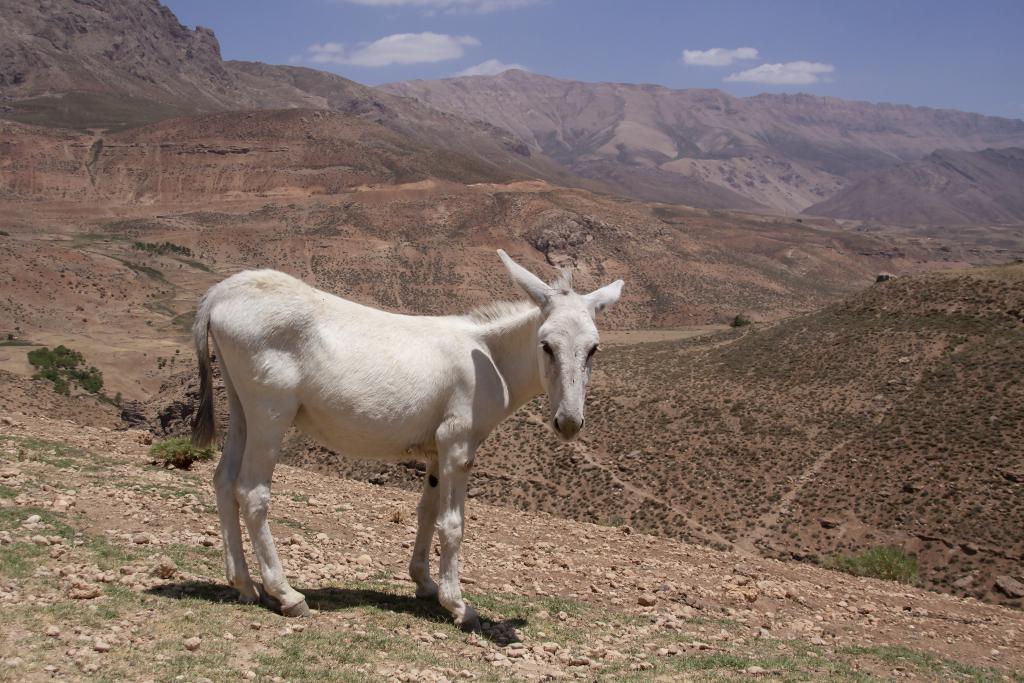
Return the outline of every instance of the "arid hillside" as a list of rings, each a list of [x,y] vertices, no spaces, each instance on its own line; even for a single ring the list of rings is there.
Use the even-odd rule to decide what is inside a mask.
[[[793,213],[822,201],[868,172],[924,157],[939,148],[965,150],[1021,145],[1024,140],[1024,121],[918,107],[848,101],[808,95],[762,95],[741,99],[716,90],[673,90],[662,86],[567,81],[511,69],[497,76],[476,76],[430,81],[411,81],[381,86],[388,92],[414,97],[435,108],[508,129],[532,150],[554,157],[582,176],[604,181],[622,191],[648,200],[680,202],[698,206],[744,208],[756,205]]]
[[[213,114],[169,120],[107,136],[89,136],[0,121],[1,158],[5,162],[0,170],[0,196],[15,199],[40,199],[84,201],[106,200],[121,204],[191,202],[210,197],[253,197],[329,195],[366,185],[416,182],[433,178],[464,183],[508,180],[511,176],[492,164],[417,142],[361,118],[329,110],[287,110]]]
[[[213,462],[200,462],[189,472],[152,465],[146,431],[120,431],[6,412],[0,416],[0,654],[0,679],[14,681],[154,679],[159,680],[419,681],[668,680],[1021,680],[1024,619],[1019,611],[801,565],[720,552],[628,530],[512,511],[470,500],[461,567],[467,595],[484,618],[481,635],[461,633],[438,605],[415,599],[405,570],[415,530],[415,494],[324,476],[283,465],[276,469],[271,521],[286,572],[307,597],[314,613],[307,619],[287,619],[263,607],[239,605],[225,584],[212,485]]]
[[[329,110],[394,133],[413,146],[443,148],[443,155],[465,155],[489,174],[515,175],[595,188],[601,185],[581,179],[542,154],[533,154],[507,132],[481,122],[471,122],[408,99],[384,93],[336,75],[304,68],[223,61],[214,31],[206,28],[187,29],[159,0],[113,0],[101,3],[16,1],[0,4],[0,119],[107,134],[172,118],[203,113],[286,109]],[[299,133],[304,128],[299,124],[291,133]]]
[[[932,239],[899,239],[849,230],[827,219],[813,222],[702,210],[619,199],[535,181],[518,181],[476,158],[421,144],[359,117],[330,111],[287,110],[212,114],[174,119],[110,135],[94,136],[9,122],[0,124],[0,198],[6,202],[4,225],[13,251],[63,249],[69,245],[40,238],[53,232],[79,240],[89,233],[88,251],[118,251],[134,242],[171,242],[190,250],[196,261],[219,272],[270,265],[290,271],[331,291],[398,310],[423,313],[457,313],[513,291],[508,283],[492,276],[493,249],[502,246],[533,263],[575,268],[580,286],[594,286],[604,278],[624,276],[630,283],[624,307],[609,320],[613,326],[640,327],[727,322],[740,311],[766,319],[809,310],[868,284],[879,270],[909,271],[981,260],[1004,260],[1021,252],[1022,245],[993,249]],[[116,266],[108,259],[97,272]]]
[[[536,183],[462,185],[430,179],[401,185],[358,186],[330,195],[309,195],[294,188],[296,180],[323,178],[324,170],[252,169],[243,155],[202,154],[189,175],[185,165],[163,179],[152,166],[101,171],[95,187],[121,190],[86,201],[24,199],[3,201],[0,227],[0,276],[6,284],[0,299],[1,334],[36,344],[72,346],[104,371],[110,389],[132,399],[149,399],[174,372],[194,370],[187,330],[201,293],[218,280],[244,268],[275,267],[337,294],[386,309],[423,314],[463,313],[483,303],[518,296],[493,253],[500,246],[539,272],[554,273],[553,264],[575,267],[577,285],[586,289],[622,276],[628,282],[623,300],[602,323],[608,329],[631,329],[727,323],[740,313],[759,319],[774,319],[817,308],[867,285],[881,269],[902,272],[1006,258],[1001,250],[966,247],[938,240],[903,240],[781,220],[708,213],[698,210],[620,201]],[[0,348],[0,368],[29,376],[23,347]],[[237,193],[234,179],[288,180],[286,187],[260,185],[260,192]],[[195,204],[175,198],[182,184],[198,192]],[[82,168],[79,188],[95,191]],[[225,160],[240,160],[234,170]]]
[[[806,214],[844,218],[860,218],[895,224],[968,225],[1003,224],[1024,225],[1024,148],[1016,147],[975,152],[940,150],[920,160],[903,164],[875,173],[848,187],[823,202],[804,209]]]
[[[1024,368],[1024,266],[1016,265],[913,277],[878,284],[842,303],[774,324],[747,326],[709,336],[651,343],[610,344],[597,362],[585,433],[577,443],[562,445],[545,429],[541,403],[512,418],[484,445],[471,494],[485,500],[606,524],[625,525],[652,533],[771,555],[819,562],[881,546],[896,546],[917,557],[923,586],[1020,606],[1022,597],[996,588],[997,577],[1019,575],[1024,549],[1024,511],[1019,504],[1024,488],[1024,457],[1018,445],[1024,436],[1024,394],[1019,378]],[[374,481],[413,486],[420,475],[414,468],[348,463],[318,451],[302,452],[299,441],[294,458]]]

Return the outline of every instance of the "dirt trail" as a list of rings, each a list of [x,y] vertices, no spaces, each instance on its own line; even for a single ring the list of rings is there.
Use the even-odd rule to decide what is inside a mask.
[[[773,508],[760,517],[755,527],[748,533],[734,542],[734,547],[740,551],[753,554],[759,553],[756,547],[757,542],[765,536],[778,521],[780,516],[791,506],[803,489],[832,458],[835,454],[845,448],[849,441],[843,441],[831,449],[820,454],[796,480],[791,489],[785,493]]]

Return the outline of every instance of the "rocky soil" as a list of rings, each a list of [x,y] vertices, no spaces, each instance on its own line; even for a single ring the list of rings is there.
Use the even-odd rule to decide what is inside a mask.
[[[198,463],[191,472],[152,466],[145,450],[152,436],[8,413],[0,425],[0,600],[6,617],[0,625],[0,679],[7,680],[324,680],[543,680],[563,678],[607,680],[781,679],[790,680],[1021,680],[1024,616],[1017,611],[889,583],[711,550],[617,528],[514,512],[471,500],[463,563],[466,588],[486,619],[483,635],[462,634],[439,608],[415,600],[404,570],[415,531],[415,495],[278,466],[271,518],[286,570],[315,609],[311,619],[287,620],[259,606],[239,606],[221,582],[220,543],[211,487],[212,463]]]

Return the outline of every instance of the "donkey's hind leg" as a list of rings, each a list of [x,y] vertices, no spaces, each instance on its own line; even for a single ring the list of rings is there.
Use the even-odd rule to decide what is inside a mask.
[[[416,585],[416,597],[423,599],[437,599],[438,587],[430,576],[429,554],[434,534],[439,502],[438,487],[438,463],[436,457],[428,463],[427,474],[421,499],[417,507],[417,531],[415,543],[409,567],[409,573]]]
[[[286,616],[307,616],[309,612],[303,595],[291,588],[286,577],[275,546],[267,518],[271,493],[271,481],[283,436],[292,423],[297,407],[290,399],[265,400],[246,406],[247,432],[243,459],[235,489],[259,565],[265,590],[273,600],[280,604],[281,612]]]
[[[240,602],[252,603],[258,600],[258,595],[251,578],[244,554],[239,517],[239,504],[235,492],[235,486],[241,466],[246,440],[246,423],[242,406],[226,374],[224,378],[229,402],[229,423],[221,458],[214,477],[218,511],[225,554],[226,574],[228,583],[238,591]]]

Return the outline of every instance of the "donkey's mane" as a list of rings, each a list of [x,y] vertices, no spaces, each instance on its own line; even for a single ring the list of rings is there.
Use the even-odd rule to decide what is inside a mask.
[[[474,322],[484,324],[503,321],[509,319],[514,318],[535,308],[534,304],[525,300],[511,302],[503,301],[484,304],[472,310],[464,316]],[[551,283],[550,287],[559,294],[573,294],[571,270],[563,269],[555,280]]]
[[[559,294],[568,294],[573,293],[572,282],[572,271],[568,268],[564,268],[560,270],[559,274],[550,286]]]
[[[494,302],[482,305],[472,310],[464,316],[474,322],[483,324],[501,321],[518,316],[534,308],[533,303],[523,300],[512,302]],[[572,284],[572,274],[570,270],[564,268],[551,284],[551,288],[559,294],[568,294],[573,293]]]
[[[536,307],[529,301],[522,300],[513,302],[494,302],[482,305],[472,310],[464,316],[474,322],[483,324],[501,321],[516,317]]]

